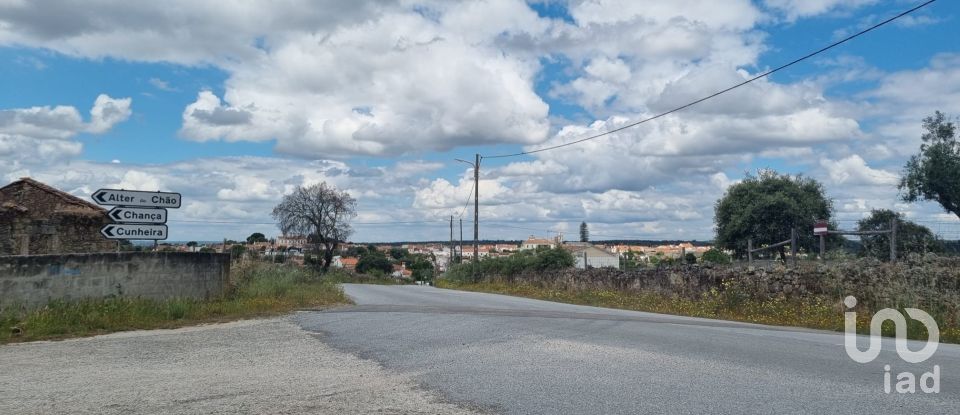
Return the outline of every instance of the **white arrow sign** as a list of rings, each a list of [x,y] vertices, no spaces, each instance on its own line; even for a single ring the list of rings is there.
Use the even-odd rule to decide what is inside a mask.
[[[181,205],[181,196],[179,193],[165,192],[155,192],[107,189],[101,189],[92,194],[92,199],[97,203],[101,205],[133,206],[142,207],[179,208]]]
[[[101,230],[101,234],[109,239],[126,239],[149,240],[162,240],[167,239],[167,231],[168,229],[166,225],[132,224],[111,224],[104,226]]]
[[[108,213],[111,219],[118,223],[149,223],[162,224],[167,222],[167,210],[162,208],[141,208],[119,207],[113,207]]]

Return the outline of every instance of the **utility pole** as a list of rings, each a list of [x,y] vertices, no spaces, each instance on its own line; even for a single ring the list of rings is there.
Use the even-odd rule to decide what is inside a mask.
[[[478,229],[479,217],[478,213],[479,203],[479,170],[481,157],[479,153],[476,153],[476,157],[474,167],[475,194],[474,195],[475,206],[474,213],[474,260],[475,264],[479,260],[478,249]]]
[[[463,247],[463,222],[461,217],[459,220],[460,228],[459,249],[459,258],[458,263],[462,263]]]
[[[476,153],[475,158],[475,162],[472,163],[468,161],[460,159],[455,160],[470,165],[474,168],[474,236],[473,241],[474,255],[473,262],[476,263],[479,259],[479,178],[479,170],[481,158],[480,154]],[[474,272],[476,272],[476,267],[474,267]]]
[[[453,230],[453,217],[451,214],[449,223],[450,227],[450,240],[449,249],[450,255],[448,260],[447,271],[452,267],[454,256]]]

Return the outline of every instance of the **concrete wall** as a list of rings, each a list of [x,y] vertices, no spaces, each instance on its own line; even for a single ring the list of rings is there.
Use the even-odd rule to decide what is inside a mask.
[[[230,254],[206,253],[153,253],[127,252],[120,253],[14,256],[0,256],[0,308],[16,305],[30,307],[41,306],[54,299],[75,300],[86,298],[102,298],[112,296],[136,297],[154,299],[165,299],[179,297],[203,299],[220,295],[228,285],[230,266]]]
[[[620,264],[619,258],[615,256],[592,256],[588,255],[586,258],[586,265],[593,268],[602,268],[606,267],[615,268],[619,268]],[[582,253],[578,255],[574,254],[575,262],[575,267],[578,269],[585,269],[584,258]]]

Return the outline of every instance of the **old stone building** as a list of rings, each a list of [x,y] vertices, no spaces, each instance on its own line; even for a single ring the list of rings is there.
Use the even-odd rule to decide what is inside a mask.
[[[116,243],[105,239],[100,233],[101,227],[111,222],[107,215],[107,211],[99,206],[29,178],[24,178],[0,188],[0,255],[19,255],[67,253],[109,252],[116,249]]]

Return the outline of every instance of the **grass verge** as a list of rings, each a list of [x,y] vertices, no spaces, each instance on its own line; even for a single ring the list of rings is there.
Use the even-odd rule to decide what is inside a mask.
[[[612,290],[580,289],[555,289],[532,284],[495,281],[477,282],[464,282],[439,279],[437,287],[509,295],[564,303],[696,317],[747,322],[770,325],[798,327],[837,331],[844,330],[843,309],[839,301],[817,297],[794,299],[776,297],[764,300],[758,300],[737,294],[735,290],[720,291],[712,290],[695,299],[673,296],[652,292],[628,292]],[[940,320],[940,343],[960,343],[960,328],[946,326]],[[908,337],[915,339],[927,339],[925,327],[908,318]],[[858,333],[869,333],[870,320],[873,313],[865,310],[858,313]],[[883,325],[883,336],[893,336],[896,328],[890,321]]]
[[[220,322],[255,317],[276,315],[302,308],[322,307],[350,302],[337,284],[308,270],[292,266],[255,263],[233,268],[231,278],[231,285],[225,295],[211,300],[178,299],[154,300],[122,297],[84,300],[75,302],[55,301],[42,308],[24,311],[14,310],[0,310],[0,343],[66,338],[140,329],[175,328],[199,323]]]
[[[391,276],[380,273],[364,274],[336,269],[332,269],[326,274],[324,278],[330,281],[338,283],[350,283],[380,285],[403,285],[412,284],[413,280],[395,278]]]

